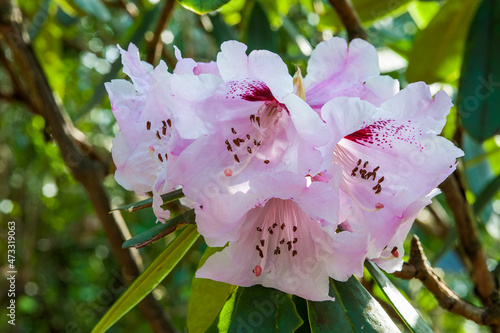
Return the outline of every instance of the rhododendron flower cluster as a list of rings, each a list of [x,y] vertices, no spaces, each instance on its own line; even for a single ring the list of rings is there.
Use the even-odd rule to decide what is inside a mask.
[[[114,80],[106,86],[120,130],[115,137],[112,153],[117,169],[115,179],[124,187],[141,195],[152,193],[154,212],[161,223],[170,217],[162,207],[161,195],[180,187],[195,210],[198,229],[209,246],[224,248],[212,255],[198,271],[197,276],[243,286],[259,284],[316,301],[330,300],[328,278],[345,281],[353,274],[362,275],[364,261],[369,258],[389,273],[400,269],[404,252],[403,243],[415,218],[437,193],[436,186],[454,171],[462,152],[450,142],[439,136],[451,106],[451,99],[442,91],[433,96],[425,83],[414,83],[399,91],[398,81],[380,74],[376,49],[366,41],[355,39],[348,45],[343,39],[333,38],[319,44],[310,57],[304,79],[299,70],[292,78],[286,65],[278,55],[264,50],[248,53],[245,45],[235,41],[224,42],[215,62],[202,63],[186,58],[176,49],[177,66],[171,73],[163,61],[155,68],[140,60],[138,49],[133,45],[121,51],[124,71],[132,81]]]

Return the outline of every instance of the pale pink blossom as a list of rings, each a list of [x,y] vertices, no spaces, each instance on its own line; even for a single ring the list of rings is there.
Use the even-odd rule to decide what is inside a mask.
[[[370,241],[367,257],[381,264],[382,268],[392,272],[401,266],[403,253],[402,242],[419,211],[430,202],[430,197],[435,195],[434,189],[450,174],[455,170],[457,158],[464,153],[443,137],[438,136],[443,127],[452,104],[450,99],[443,90],[433,97],[428,86],[423,83],[416,83],[410,85],[378,107],[357,98],[342,97],[334,99],[324,105],[321,112],[323,118],[331,130],[331,140],[323,149],[324,157],[333,156],[333,163],[341,165],[343,169],[343,177],[340,187],[340,214],[341,228],[354,232],[370,233]],[[386,264],[382,263],[388,261],[388,250],[395,259]]]
[[[362,275],[367,243],[367,234],[343,232],[336,233],[337,224],[339,167],[333,166],[331,173],[335,176],[320,182],[312,182],[308,187],[306,178],[289,172],[261,175],[250,181],[247,193],[237,192],[233,195],[223,195],[196,208],[197,224],[209,246],[223,246],[229,241],[228,247],[210,257],[198,271],[195,276],[224,282],[246,287],[257,284],[278,289],[314,301],[332,300],[329,294],[329,277],[342,281],[346,280],[353,274]]]

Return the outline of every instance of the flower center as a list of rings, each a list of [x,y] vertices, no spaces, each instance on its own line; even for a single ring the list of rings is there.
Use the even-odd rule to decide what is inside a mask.
[[[310,220],[312,219],[304,213],[297,204],[290,200],[286,200],[271,198],[262,209],[258,218],[259,224],[255,229],[258,234],[257,238],[259,241],[254,247],[261,259],[252,272],[258,277],[270,262],[281,256],[296,257],[299,253],[296,247],[298,240],[299,223],[306,218]]]

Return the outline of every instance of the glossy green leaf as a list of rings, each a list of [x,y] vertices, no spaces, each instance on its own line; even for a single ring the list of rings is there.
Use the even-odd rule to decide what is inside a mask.
[[[308,300],[309,319],[312,333],[327,332],[399,332],[399,330],[381,306],[358,281],[353,275],[347,282],[340,282],[330,279],[330,294],[335,297],[335,301],[313,302]]]
[[[280,332],[284,333],[293,332],[304,323],[298,314],[290,295],[274,289],[266,288],[259,285],[245,288],[240,287],[235,290],[219,315],[207,331],[208,333],[221,332]]]
[[[432,333],[433,331],[425,322],[416,310],[378,267],[370,261],[366,261],[365,266],[368,270],[382,291],[389,300],[398,314],[405,323],[410,331],[416,333]]]
[[[389,15],[396,15],[406,11],[406,5],[412,0],[382,0],[378,1],[368,0],[351,0],[352,3],[362,23],[367,24],[383,18]],[[341,21],[333,8],[331,8],[320,18],[320,26],[332,28],[344,28]]]
[[[111,18],[111,14],[107,8],[101,0],[73,0],[74,3],[89,15],[93,16],[99,20],[104,22],[108,22]]]
[[[462,70],[458,98],[458,110],[463,125],[468,133],[475,139],[481,142],[497,133],[500,129],[500,114],[498,110],[500,103],[500,53],[500,11],[500,2],[493,0],[484,0],[479,8],[471,25],[466,48]]]
[[[420,31],[416,36],[412,51],[409,56],[409,62],[406,74],[408,82],[424,81],[429,84],[435,82],[451,82],[456,81],[459,75],[463,52],[468,29],[476,9],[478,0],[448,0],[441,8],[424,30]]]
[[[121,206],[114,209],[112,210],[125,210],[129,212],[131,212],[152,206],[153,198],[151,197],[152,198],[145,199],[134,203]],[[184,197],[184,195],[181,189],[161,195],[164,204],[165,203],[166,203],[177,200],[183,197]]]
[[[122,248],[127,248],[131,247],[140,248],[150,245],[155,242],[169,234],[183,227],[187,224],[195,224],[195,214],[193,209],[188,211],[173,218],[169,220],[164,223],[160,223],[151,228],[146,231],[139,234],[129,239],[123,243]]]
[[[256,1],[253,6],[251,14],[247,26],[246,43],[248,47],[248,51],[257,50],[261,49],[270,51],[275,52],[277,51],[277,40],[275,32],[271,30],[269,21],[262,5],[257,1]]]
[[[199,236],[195,226],[189,224],[181,233],[155,260],[127,289],[117,301],[112,306],[101,319],[92,331],[93,333],[104,332],[109,328],[136,305],[146,296],[155,289],[158,284],[169,274],[176,265],[184,256],[198,238]]]
[[[206,13],[216,10],[231,0],[177,0],[181,5],[190,10],[200,15]]]
[[[188,332],[193,333],[204,333],[212,323],[219,313],[229,297],[234,290],[235,286],[225,283],[208,279],[198,278],[194,277],[191,284],[191,289],[187,315],[187,324]],[[205,251],[199,263],[198,268],[202,266],[208,257],[222,249],[220,248],[212,248],[208,247]]]

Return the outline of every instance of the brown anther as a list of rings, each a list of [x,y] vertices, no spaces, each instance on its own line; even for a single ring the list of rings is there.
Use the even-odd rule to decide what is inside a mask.
[[[253,122],[255,121],[255,115],[251,114],[253,115],[250,115],[250,121]]]
[[[240,161],[237,155],[235,153],[234,158],[238,164],[239,162],[240,164]]]
[[[172,125],[172,123],[170,119],[167,119],[167,123],[170,128]]]
[[[371,189],[373,190],[377,190],[380,186],[381,185],[377,184]]]
[[[165,137],[166,133],[166,129],[168,129],[166,127],[162,127],[162,133]]]
[[[162,163],[163,161],[163,159],[161,154],[158,154],[158,158]]]
[[[363,164],[363,168],[366,168],[369,163],[369,161],[367,161]]]
[[[362,163],[362,161],[360,158],[357,163],[357,167],[358,166]]]
[[[292,247],[291,241],[288,241],[287,243],[288,247],[288,251],[289,251],[293,248]]]
[[[294,238],[292,243],[294,244],[297,243],[298,239],[296,238]]]
[[[293,232],[296,232],[297,230],[297,226],[294,226],[293,228]]]
[[[260,251],[259,254],[259,255],[262,259],[264,257],[262,251]]]
[[[255,119],[257,123],[258,126],[261,127],[260,121],[260,117],[256,116],[258,117],[255,117]]]
[[[265,160],[264,162],[265,164],[269,164],[271,162],[269,160]]]
[[[297,255],[297,251],[295,250],[293,250],[292,253],[292,257],[296,256]]]
[[[377,166],[373,171],[374,172],[378,171],[380,167],[381,166]]]
[[[379,184],[383,182],[385,178],[384,177],[383,175],[378,181]]]
[[[272,235],[274,233],[271,227],[269,227],[268,230],[268,232]]]
[[[282,244],[286,241],[285,240],[283,237],[282,241],[281,239],[279,243]]]
[[[231,128],[231,130],[233,134],[237,134],[236,130],[233,128]]]
[[[260,146],[262,141],[260,141],[256,143],[256,146],[259,147]]]
[[[247,139],[250,140],[251,138],[252,137],[248,134],[246,134]]]
[[[156,134],[157,138],[161,140],[161,137],[159,131],[157,131]]]
[[[372,172],[368,172],[365,177],[365,179],[370,179],[370,177],[371,177],[373,173]]]
[[[247,152],[250,154],[252,154],[252,151],[250,147],[247,147]]]
[[[256,249],[257,251],[261,251],[260,247],[258,246],[260,245],[256,245]]]
[[[166,127],[167,125],[165,120],[162,120],[163,127]]]
[[[260,240],[261,247],[262,246],[264,246],[265,242],[265,240]]]
[[[151,129],[151,122],[149,121],[148,120],[146,125],[148,126],[146,126],[148,131],[149,130]]]
[[[259,227],[257,227],[256,230],[260,232],[263,230]]]
[[[234,144],[238,147],[240,146],[240,142],[238,138],[233,140]]]
[[[284,231],[285,226],[284,222],[280,227],[282,231],[283,229]]]
[[[379,187],[376,191],[375,194],[377,194],[381,192],[382,188],[383,187]]]
[[[168,160],[168,155],[169,154],[165,153],[165,158],[167,162]]]
[[[279,225],[276,223],[275,223],[271,226],[274,228],[275,228]]]
[[[355,177],[356,176],[356,172],[358,169],[358,167],[356,167],[352,170],[351,175],[351,176]]]

